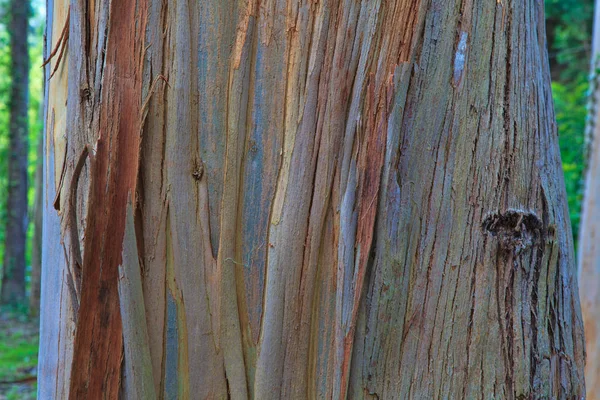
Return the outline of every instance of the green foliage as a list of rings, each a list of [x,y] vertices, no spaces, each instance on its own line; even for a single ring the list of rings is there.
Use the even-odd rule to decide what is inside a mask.
[[[593,20],[594,0],[546,0],[546,23],[549,54],[553,79],[567,85],[573,82],[578,82],[589,73],[589,62],[591,54],[591,37]]]
[[[17,378],[25,371],[30,372],[37,364],[38,340],[37,335],[26,335],[21,331],[16,331],[8,334],[0,333],[0,377]]]
[[[16,312],[2,312],[0,315],[0,381],[14,381],[23,380],[36,375],[38,349],[39,337],[38,336],[37,321],[30,321],[23,314]],[[22,384],[0,385],[0,399],[35,399],[35,384],[25,382]]]
[[[584,179],[584,142],[588,95],[588,78],[590,67],[592,29],[594,4],[594,0],[546,0],[546,22],[552,80],[552,89],[558,127],[560,148],[574,239],[576,243],[579,229]]]
[[[32,400],[36,399],[36,390],[37,385],[32,386],[20,385],[15,385],[8,390],[6,394],[6,400]]]
[[[6,17],[0,18],[0,265],[4,257],[4,229],[6,218],[6,194],[8,181],[7,176],[8,144],[8,136],[9,120],[8,103],[10,88],[10,68],[9,37],[5,22]]]
[[[583,178],[584,164],[583,160],[584,150],[584,133],[585,129],[588,82],[585,80],[565,85],[555,81],[552,85],[552,89],[555,105],[556,116],[559,134],[559,141],[571,220],[574,238],[578,237],[580,219],[581,205],[583,194]]]

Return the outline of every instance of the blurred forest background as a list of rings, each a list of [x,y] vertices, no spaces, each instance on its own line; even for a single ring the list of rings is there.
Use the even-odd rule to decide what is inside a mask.
[[[553,92],[572,227],[576,246],[579,228],[583,190],[583,173],[585,166],[585,132],[590,74],[591,43],[594,0],[546,0],[547,33]],[[35,398],[36,367],[38,339],[37,302],[35,295],[32,301],[27,300],[17,304],[0,304],[0,399],[24,399]],[[43,76],[42,61],[44,38],[45,0],[31,0],[28,41],[30,59],[28,121],[28,221],[25,270],[27,293],[36,292],[31,280],[33,260],[35,180],[36,168],[42,163],[40,146],[42,131]],[[0,0],[0,263],[4,260],[6,219],[9,212],[6,208],[8,180],[10,97],[12,80],[9,26],[10,16],[10,0]]]

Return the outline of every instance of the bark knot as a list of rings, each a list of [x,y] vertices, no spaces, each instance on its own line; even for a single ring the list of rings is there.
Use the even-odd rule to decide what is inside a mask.
[[[198,163],[195,167],[193,172],[192,173],[193,178],[197,181],[200,181],[202,178],[204,174],[204,167],[202,163]]]
[[[486,234],[490,233],[493,237],[497,237],[500,245],[503,250],[519,253],[523,250],[532,246],[538,242],[542,234],[543,226],[542,221],[535,213],[527,211],[510,209],[503,213],[497,212],[489,214],[482,223],[482,227]]]

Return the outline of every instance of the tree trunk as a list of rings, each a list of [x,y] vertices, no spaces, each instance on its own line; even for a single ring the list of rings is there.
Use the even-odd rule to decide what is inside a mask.
[[[40,301],[41,269],[42,236],[43,200],[42,192],[43,188],[43,139],[39,138],[37,154],[38,155],[35,173],[35,197],[33,213],[34,232],[32,241],[31,260],[31,274],[29,302],[29,312],[31,316],[39,316]]]
[[[580,292],[585,333],[587,354],[585,373],[588,389],[588,400],[600,399],[600,247],[597,242],[600,231],[600,194],[599,190],[600,170],[600,124],[598,123],[600,115],[600,2],[596,1],[592,47],[593,52],[591,64],[589,117],[587,122],[586,131],[587,159],[587,172],[579,238],[579,274],[581,282]]]
[[[7,214],[5,234],[5,253],[3,263],[3,275],[1,295],[2,303],[14,305],[25,303],[25,261],[28,202],[27,203],[28,127],[29,68],[28,23],[30,8],[28,0],[11,0],[9,15],[10,21],[9,26],[12,81],[9,104],[10,121],[9,126],[9,151],[7,205]]]
[[[58,51],[46,72],[57,71],[48,84],[46,118],[42,320],[39,398],[176,398],[335,399],[476,398],[581,398],[584,394],[584,344],[573,250],[551,98],[542,3],[534,0],[468,1],[224,0],[192,1],[83,2],[49,1],[48,39],[65,53],[61,63]]]

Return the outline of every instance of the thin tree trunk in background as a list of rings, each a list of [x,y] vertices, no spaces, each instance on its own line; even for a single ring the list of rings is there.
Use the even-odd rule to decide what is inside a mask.
[[[42,194],[43,186],[43,140],[41,137],[38,144],[37,157],[37,161],[35,175],[35,197],[33,215],[34,231],[32,243],[31,262],[31,273],[29,305],[29,312],[31,316],[39,316],[40,303],[42,250],[42,230],[43,198]]]
[[[28,128],[29,68],[28,37],[30,4],[28,0],[11,0],[10,5],[10,21],[9,25],[12,83],[9,104],[10,119],[9,134],[8,187],[7,200],[7,216],[5,232],[5,252],[2,270],[3,274],[2,281],[1,300],[3,304],[22,304],[25,300],[25,259],[28,204],[27,199],[28,178],[27,180]]]
[[[595,5],[594,28],[592,42],[593,53],[591,62],[589,116],[586,128],[587,160],[587,172],[582,210],[581,223],[579,239],[579,264],[580,292],[585,332],[587,354],[585,372],[588,391],[588,400],[600,399],[600,242],[600,177],[600,1],[597,0]]]
[[[584,394],[584,347],[575,264],[551,98],[542,3],[537,1],[304,0],[160,0],[75,2],[49,0],[47,34],[53,49],[66,39],[63,61],[57,54],[45,72],[58,71],[47,83],[45,138],[43,253],[39,397],[45,399],[105,398],[362,399],[451,398],[581,398]]]

